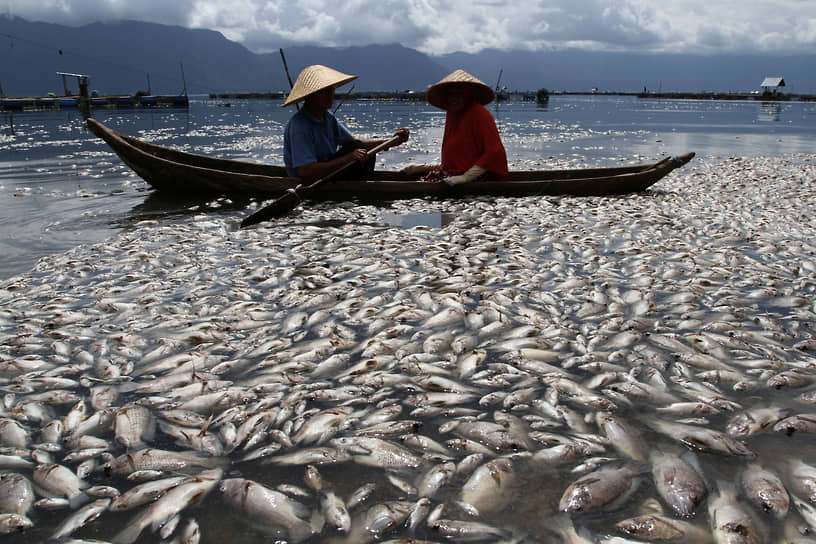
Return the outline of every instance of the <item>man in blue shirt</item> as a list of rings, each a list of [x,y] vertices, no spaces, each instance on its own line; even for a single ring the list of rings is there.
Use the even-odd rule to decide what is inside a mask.
[[[291,118],[286,127],[284,137],[284,162],[289,176],[300,178],[307,183],[323,178],[349,162],[355,161],[359,163],[343,171],[337,179],[361,179],[374,170],[374,157],[366,151],[380,144],[385,140],[356,140],[346,126],[329,111],[333,103],[334,89],[358,78],[321,65],[312,65],[302,70],[283,106],[287,106],[304,99],[304,106]],[[406,128],[401,128],[394,133],[401,138],[397,145],[408,140],[410,131]]]

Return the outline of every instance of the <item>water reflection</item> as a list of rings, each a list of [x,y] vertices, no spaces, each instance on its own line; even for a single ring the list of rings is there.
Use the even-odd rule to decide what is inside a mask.
[[[781,119],[781,104],[778,102],[761,102],[758,118],[759,122],[779,122]]]
[[[385,224],[406,228],[411,228],[421,226],[435,227],[440,228],[446,226],[454,220],[454,214],[438,213],[419,213],[401,214],[385,211],[380,214],[380,218]]]

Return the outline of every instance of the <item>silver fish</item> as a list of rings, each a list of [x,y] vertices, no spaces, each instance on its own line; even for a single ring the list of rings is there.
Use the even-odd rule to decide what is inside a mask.
[[[153,501],[172,488],[187,480],[189,477],[182,476],[178,476],[149,482],[137,485],[131,488],[113,499],[109,506],[109,510],[116,511],[129,510]]]
[[[654,420],[648,423],[661,432],[679,441],[688,447],[698,451],[714,453],[729,456],[741,456],[751,458],[756,457],[756,453],[751,450],[743,443],[723,433],[714,430],[693,425],[689,425],[676,422],[669,422]]]
[[[679,515],[683,517],[691,517],[699,505],[706,499],[708,492],[707,487],[702,477],[692,465],[679,456],[672,453],[654,452],[652,456],[652,467],[653,477],[658,493],[669,506]]]
[[[423,460],[406,449],[390,441],[374,437],[343,437],[331,440],[331,444],[351,454],[354,461],[360,464],[382,468],[400,470],[417,468]]]
[[[313,531],[306,519],[310,514],[310,510],[302,504],[273,489],[268,488],[257,482],[240,478],[225,479],[221,484],[220,490],[230,503],[251,521],[274,535],[283,528],[288,539],[293,542],[300,542],[310,537]]]
[[[219,469],[203,471],[199,474],[172,488],[134,518],[113,538],[113,544],[132,544],[148,526],[155,532],[187,507],[202,500],[221,479],[223,472]]]
[[[350,510],[363,503],[367,500],[376,487],[376,484],[368,483],[361,486],[351,493],[346,501],[346,507]]]
[[[119,456],[110,462],[106,464],[106,470],[119,476],[126,477],[135,471],[150,470],[183,470],[190,467],[216,468],[224,461],[220,458],[203,456],[191,451],[170,451],[151,448],[147,448]]]
[[[0,512],[18,514],[23,516],[27,515],[35,499],[35,493],[30,481],[25,475],[9,472],[10,473],[0,474]]]
[[[323,490],[320,494],[320,500],[321,512],[331,526],[342,532],[346,533],[350,530],[351,524],[351,519],[348,511],[341,498],[336,495],[332,490]]]
[[[563,493],[559,503],[559,510],[566,513],[575,512],[586,512],[595,511],[612,505],[617,502],[625,499],[635,489],[637,481],[634,477],[637,473],[628,466],[620,467],[603,467],[580,478],[568,486]]]
[[[382,537],[398,526],[404,523],[413,509],[414,503],[409,501],[387,501],[382,503],[374,504],[361,514],[352,520],[352,525],[346,540],[349,544],[354,543],[364,544]]]
[[[421,497],[431,498],[444,486],[448,483],[456,472],[456,465],[452,462],[447,462],[436,465],[420,476],[416,487],[418,496]]]
[[[9,534],[24,531],[33,527],[34,523],[27,517],[23,515],[15,513],[0,513],[0,534]]]
[[[615,527],[622,533],[644,541],[683,541],[703,544],[713,542],[711,533],[691,523],[675,519],[659,514],[643,514],[616,523]]]
[[[788,435],[792,435],[795,432],[810,434],[816,434],[816,415],[812,414],[797,414],[780,420],[773,425],[773,430],[777,432],[782,432]]]
[[[710,499],[708,509],[711,528],[717,542],[732,544],[759,544],[766,541],[760,531],[758,525],[751,515],[750,511],[739,502],[733,489],[727,482],[718,482],[718,493]]]
[[[0,445],[9,447],[20,448],[27,448],[30,440],[29,433],[19,422],[13,419],[0,418]]]
[[[785,519],[790,506],[790,497],[787,490],[779,476],[757,464],[752,462],[743,470],[740,477],[740,483],[745,497],[761,510],[772,513],[778,519]]]
[[[472,506],[481,513],[487,513],[498,509],[505,505],[512,497],[517,474],[511,460],[504,458],[498,458],[487,462],[477,468],[463,485],[460,492],[460,500]]]
[[[463,521],[447,519],[440,519],[431,524],[431,528],[444,538],[450,540],[457,542],[479,542],[490,541],[494,542],[509,539],[512,535],[512,531],[505,529],[489,525],[485,523],[473,521]]]
[[[148,441],[152,440],[154,421],[151,411],[144,407],[134,404],[121,407],[116,413],[114,420],[114,431],[116,440],[126,448],[132,450],[143,448],[146,440]]]
[[[786,464],[786,476],[785,480],[790,487],[791,494],[804,498],[816,504],[816,467],[806,463],[799,459],[789,459]]]
[[[68,499],[73,509],[87,501],[87,496],[81,491],[89,485],[77,477],[75,473],[63,465],[57,464],[41,464],[34,469],[33,476],[33,482],[40,488],[52,494]]]
[[[596,416],[599,424],[607,437],[617,450],[633,460],[642,462],[646,460],[647,455],[643,448],[643,441],[638,431],[631,425],[621,418],[607,413],[599,412]]]
[[[62,521],[59,526],[55,529],[50,538],[53,539],[60,539],[69,536],[92,521],[100,517],[112,500],[108,498],[103,498],[90,503],[78,509],[72,514]]]

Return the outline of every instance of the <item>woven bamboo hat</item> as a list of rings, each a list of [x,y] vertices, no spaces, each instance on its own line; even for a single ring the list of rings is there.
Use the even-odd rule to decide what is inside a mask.
[[[301,71],[286,100],[281,106],[284,107],[299,101],[314,93],[330,87],[339,87],[357,78],[359,76],[346,74],[322,65],[312,65],[305,68]]]
[[[446,96],[448,87],[458,84],[468,85],[472,88],[473,96],[480,104],[485,105],[493,101],[495,97],[494,91],[482,81],[461,69],[458,69],[453,72],[438,82],[434,84],[427,90],[426,95],[427,101],[432,105],[445,110],[447,105],[447,100]]]

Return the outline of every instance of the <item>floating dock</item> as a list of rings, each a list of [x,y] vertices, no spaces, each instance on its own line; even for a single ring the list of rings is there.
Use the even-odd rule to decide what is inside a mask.
[[[177,95],[154,95],[150,92],[149,79],[148,75],[148,92],[141,91],[131,95],[100,95],[95,91],[89,93],[89,75],[64,72],[56,72],[62,78],[64,89],[64,96],[58,96],[54,93],[49,93],[45,96],[31,97],[4,97],[0,87],[0,111],[44,111],[75,108],[87,112],[91,107],[118,108],[151,108],[155,107],[188,108],[189,104],[185,83],[183,91]],[[79,89],[79,95],[72,94],[68,89],[67,78],[76,78]]]
[[[108,96],[94,96],[88,97],[72,96],[18,97],[0,97],[0,111],[43,111],[65,109],[79,109],[85,104],[91,108],[151,108],[155,107],[188,108],[190,103],[187,95],[110,95]]]

